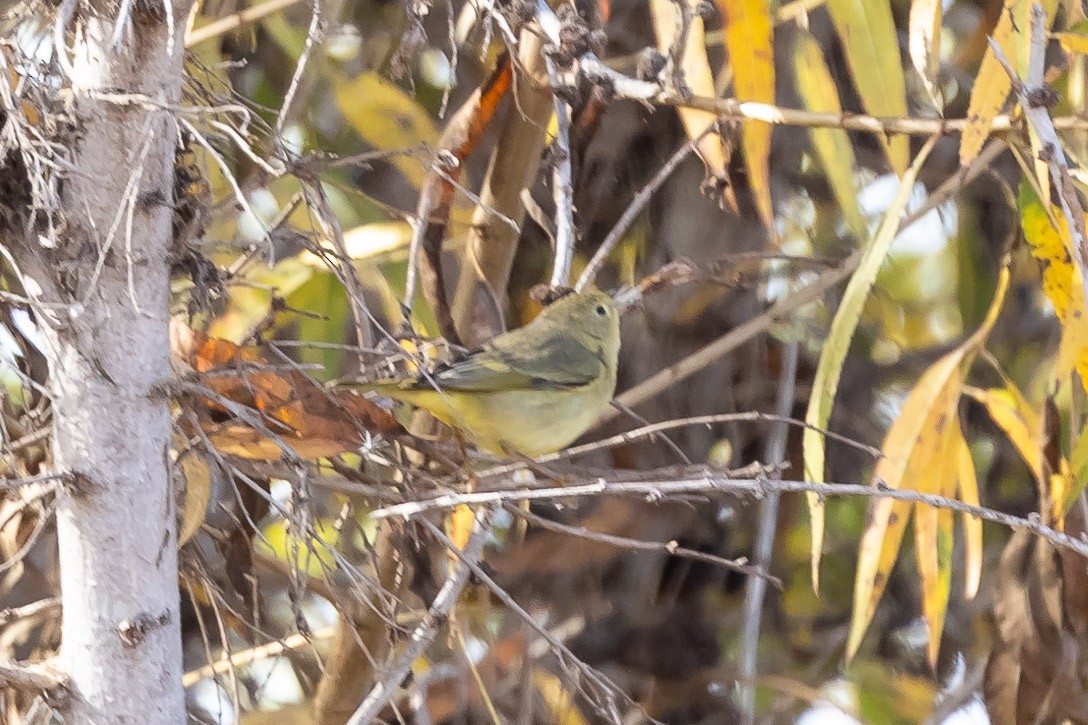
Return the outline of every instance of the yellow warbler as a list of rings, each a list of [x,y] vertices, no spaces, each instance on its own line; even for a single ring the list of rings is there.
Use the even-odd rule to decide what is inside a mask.
[[[518,454],[533,457],[557,451],[577,439],[602,413],[614,394],[620,338],[618,310],[610,296],[600,292],[568,295],[545,308],[536,318],[522,328],[499,335],[462,359],[442,365],[429,374],[402,380],[382,380],[362,385],[366,389],[425,409],[441,421],[459,431],[482,450],[495,454]]]

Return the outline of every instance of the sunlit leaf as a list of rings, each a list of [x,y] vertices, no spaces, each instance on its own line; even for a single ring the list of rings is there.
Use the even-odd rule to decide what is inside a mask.
[[[261,535],[255,539],[255,546],[266,553],[313,577],[324,578],[336,567],[336,560],[332,553],[340,539],[341,529],[334,520],[322,519],[315,521],[312,527],[314,534],[308,541],[291,541],[297,536],[282,519],[276,519],[263,527]]]
[[[1063,215],[1053,208],[1049,215],[1030,184],[1025,181],[1020,184],[1019,208],[1023,230],[1033,256],[1041,263],[1043,277],[1043,290],[1050,301],[1062,326],[1062,335],[1055,378],[1064,381],[1074,369],[1080,374],[1082,382],[1088,386],[1088,307],[1086,303],[1081,274],[1075,268],[1072,238]]]
[[[1088,35],[1066,32],[1052,33],[1052,37],[1060,42],[1063,47],[1072,52],[1082,54],[1088,54]]]
[[[874,481],[893,489],[906,488],[924,493],[948,495],[956,490],[955,482],[962,477],[956,465],[957,410],[966,371],[988,336],[1002,307],[1009,282],[1009,269],[1003,266],[992,303],[982,324],[965,342],[929,367],[909,394],[900,413],[887,433],[874,473]],[[854,656],[886,586],[898,555],[911,505],[879,497],[870,506],[870,515],[860,548],[855,582],[854,605],[846,655],[848,660]],[[940,523],[940,518],[927,515],[921,522],[917,535],[919,571],[931,578],[924,596],[931,635],[930,656],[934,657],[947,596],[943,591],[942,548],[950,539],[950,522]]]
[[[845,130],[838,128],[813,128],[809,130],[815,151],[848,227],[857,239],[867,239],[868,227],[858,201],[858,191],[854,175],[856,160],[852,144]],[[837,90],[818,43],[811,35],[802,31],[796,33],[793,59],[798,91],[806,109],[816,112],[842,114]]]
[[[724,22],[725,41],[733,71],[735,96],[739,100],[773,104],[775,100],[775,75],[773,45],[773,21],[770,4],[764,0],[717,0]],[[769,161],[772,125],[757,121],[748,121],[743,124],[742,144],[749,180],[759,212],[767,229],[773,227],[773,211],[770,187]]]
[[[557,723],[557,725],[588,725],[589,722],[577,707],[578,700],[561,678],[551,673],[541,669],[534,669],[532,677],[535,686],[550,714],[548,721]]]
[[[965,392],[984,406],[993,421],[1009,439],[1030,469],[1036,480],[1042,475],[1043,468],[1042,449],[1042,425],[1037,414],[1018,401],[1016,395],[1008,389],[981,389],[968,387]]]
[[[932,139],[921,151],[902,178],[898,192],[889,207],[877,232],[865,249],[857,270],[852,275],[835,315],[820,357],[805,420],[808,426],[803,434],[804,473],[807,481],[823,481],[825,474],[825,440],[819,431],[827,428],[846,356],[866,300],[899,227],[900,217],[911,195],[917,175],[926,157],[934,144]],[[823,503],[818,495],[811,492],[808,496],[813,542],[812,555],[812,576],[814,588],[819,587],[819,563],[822,552],[824,525]]]
[[[899,44],[890,3],[870,0],[827,0],[826,4],[836,30],[842,42],[849,68],[865,110],[875,116],[907,117],[905,81],[898,51]],[[904,136],[897,136],[890,139],[881,138],[893,167],[901,175],[907,168],[909,157],[908,139]]]
[[[983,559],[983,529],[981,519],[973,515],[964,513],[962,518],[964,534],[965,562],[965,575],[964,594],[967,599],[973,599],[977,593],[981,578]],[[980,506],[977,474],[969,447],[961,430],[957,431],[959,440],[957,456],[957,471],[958,496],[964,503],[974,506]]]
[[[951,589],[954,516],[950,510],[934,508],[924,504],[914,504],[914,519],[916,559],[921,582],[922,610],[928,630],[927,656],[931,667],[935,667]],[[932,431],[939,441],[934,449],[932,459],[925,468],[916,472],[918,476],[929,476],[935,483],[935,493],[947,497],[955,496],[957,489],[958,450],[961,446],[958,431],[957,407],[954,400],[950,408],[935,417]]]
[[[928,369],[913,389],[882,445],[883,456],[877,463],[873,478],[892,489],[904,487],[924,493],[937,493],[941,484],[934,472],[934,464],[944,446],[943,436],[938,434],[938,423],[948,425],[955,412],[962,380],[961,371],[969,349],[961,347],[944,357]],[[846,654],[848,661],[856,653],[895,564],[913,504],[881,498],[870,505],[870,516],[860,546],[854,596],[854,607]]]

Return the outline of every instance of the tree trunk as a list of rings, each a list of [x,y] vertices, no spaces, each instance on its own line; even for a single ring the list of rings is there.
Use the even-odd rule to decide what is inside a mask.
[[[38,249],[35,267],[46,270],[46,300],[67,306],[53,321],[40,321],[51,366],[55,466],[67,476],[59,498],[57,519],[63,610],[61,666],[70,679],[74,695],[66,722],[143,725],[185,723],[174,502],[170,479],[169,251],[172,240],[173,169],[177,130],[172,112],[154,106],[179,104],[186,2],[134,2],[129,27],[118,45],[112,42],[118,4],[105,1],[70,20],[74,46],[65,49],[74,93],[75,129],[70,138],[70,169],[65,176],[62,197],[63,224],[54,250]],[[163,7],[177,14],[168,25]]]

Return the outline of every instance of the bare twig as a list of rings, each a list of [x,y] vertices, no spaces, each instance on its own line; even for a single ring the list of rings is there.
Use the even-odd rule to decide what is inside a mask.
[[[33,663],[18,663],[10,661],[0,661],[0,688],[9,688],[36,693],[43,692],[65,691],[67,687],[66,681],[51,669],[47,664]]]
[[[772,324],[814,301],[851,275],[859,263],[862,255],[858,249],[845,260],[841,267],[825,271],[814,280],[793,294],[778,301],[762,314],[742,324],[680,361],[662,370],[617,397],[617,401],[629,407],[635,407],[704,368],[710,363],[769,329]],[[971,164],[954,175],[927,197],[925,204],[902,220],[899,226],[900,230],[907,228],[953,195],[985,169],[1005,148],[1005,143],[996,139],[991,141]],[[610,409],[596,422],[599,426],[615,418],[619,412]]]
[[[559,460],[565,460],[589,453],[630,443],[666,431],[689,426],[707,426],[724,423],[734,423],[748,421],[757,422],[770,421],[815,430],[828,438],[865,452],[877,459],[882,455],[881,450],[839,434],[814,427],[799,419],[754,411],[714,414],[677,419],[650,424],[600,440],[572,447],[534,459],[534,463],[543,464]],[[511,463],[483,470],[476,474],[480,480],[508,475],[526,468],[525,463]]]
[[[580,71],[587,79],[606,86],[623,98],[669,106],[692,108],[712,112],[724,119],[739,120],[757,120],[774,125],[795,126],[814,128],[835,128],[879,134],[899,134],[925,136],[961,133],[970,123],[969,119],[942,119],[899,117],[880,117],[849,113],[821,113],[788,108],[764,103],[740,101],[734,98],[716,98],[701,96],[682,96],[657,84],[639,80],[615,71],[590,53],[579,59]],[[1088,129],[1088,116],[1076,114],[1054,118],[1055,130]],[[992,128],[993,132],[1005,132],[1013,128],[1016,122],[1008,113],[995,116]]]
[[[553,90],[553,104],[557,122],[557,134],[552,146],[552,189],[556,212],[555,258],[550,284],[554,288],[568,285],[575,244],[575,228],[574,223],[572,167],[570,144],[571,107],[561,96],[560,83],[554,60],[546,55],[544,60]]]
[[[12,623],[37,616],[46,612],[59,611],[61,607],[61,602],[59,597],[49,597],[26,605],[0,610],[0,627],[8,625]]]
[[[740,687],[739,696],[742,722],[748,725],[754,722],[754,680],[757,670],[757,653],[763,603],[766,586],[765,581],[757,576],[747,580],[745,595],[745,612],[742,651],[738,662]],[[772,492],[763,499],[754,550],[755,566],[762,571],[769,571],[773,553],[773,545],[777,528],[780,494]],[[786,417],[793,409],[798,358],[798,343],[794,341],[783,345],[783,366],[779,381],[776,405],[776,414]],[[767,440],[765,459],[771,466],[779,466],[784,462],[789,431],[788,425],[779,421],[774,427]]]
[[[277,656],[289,650],[305,647],[315,640],[331,638],[335,632],[335,628],[327,627],[306,635],[295,633],[283,639],[239,651],[184,674],[183,679],[183,686],[188,688],[207,678],[228,672],[234,668],[252,663],[257,660]]]
[[[347,725],[362,725],[373,722],[381,710],[394,695],[416,659],[423,654],[434,639],[440,626],[447,618],[461,591],[467,583],[471,572],[470,563],[478,561],[490,530],[490,523],[493,511],[489,508],[483,508],[477,511],[474,526],[460,561],[455,565],[418,626],[413,630],[406,648],[386,670],[348,721]]]
[[[645,208],[654,193],[659,189],[675,170],[693,151],[701,138],[712,131],[712,126],[708,128],[696,138],[686,141],[633,198],[619,219],[602,242],[579,278],[575,286],[576,291],[583,291],[588,284],[595,280],[609,255],[638,216]]]
[[[488,588],[505,607],[518,616],[547,643],[551,650],[565,667],[573,667],[579,675],[576,681],[578,689],[611,723],[625,722],[618,711],[615,700],[617,695],[633,708],[642,708],[605,675],[585,664],[565,645],[543,626],[482,568],[479,563],[457,549],[447,535],[430,521],[423,520],[422,524],[431,534],[448,548],[462,564],[466,565],[473,575]],[[592,691],[585,689],[584,681],[594,686]],[[660,725],[659,721],[644,717],[645,721]]]
[[[631,495],[657,500],[680,494],[727,494],[763,497],[772,492],[783,493],[811,492],[823,496],[859,496],[869,498],[884,498],[922,504],[973,516],[1018,530],[1026,530],[1046,539],[1057,547],[1066,549],[1088,559],[1088,542],[1075,538],[1041,523],[1037,515],[1027,518],[1015,516],[983,507],[970,505],[956,499],[910,490],[860,484],[830,483],[823,484],[792,480],[773,480],[766,478],[731,479],[709,468],[703,468],[703,476],[661,480],[611,480],[600,478],[590,483],[536,489],[528,488],[494,491],[445,494],[428,499],[391,506],[373,511],[371,517],[377,519],[392,517],[411,518],[428,511],[449,509],[461,505],[488,506],[526,500],[565,499],[604,495]]]
[[[302,0],[269,0],[261,4],[248,7],[236,13],[220,19],[187,33],[185,41],[186,48],[190,48],[197,44],[235,30],[300,2]]]
[[[314,48],[323,38],[325,26],[322,10],[322,0],[312,0],[312,14],[303,49],[299,56],[297,63],[278,115],[275,126],[275,135],[277,139],[281,138],[286,122],[291,117],[294,100],[300,88]]]
[[[593,531],[580,526],[574,526],[551,520],[513,506],[506,506],[506,510],[536,526],[560,533],[610,545],[619,548],[632,550],[658,552],[711,564],[755,578],[765,579],[777,588],[781,589],[781,580],[769,574],[764,568],[748,565],[744,558],[733,560],[679,546],[675,540],[663,542],[647,541],[634,538]]]
[[[20,478],[6,479],[0,479],[0,490],[13,490],[28,485],[58,481],[65,479],[69,475],[65,473],[50,473]]]

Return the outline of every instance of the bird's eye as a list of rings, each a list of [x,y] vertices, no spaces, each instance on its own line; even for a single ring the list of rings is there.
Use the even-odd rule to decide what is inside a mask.
[[[607,313],[606,307],[602,305],[598,305],[595,310],[599,316],[605,316]]]

